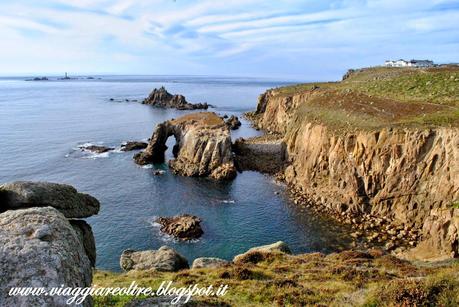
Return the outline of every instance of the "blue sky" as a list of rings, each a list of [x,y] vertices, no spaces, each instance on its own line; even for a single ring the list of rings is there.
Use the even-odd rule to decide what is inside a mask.
[[[435,0],[431,1],[411,0],[334,0],[330,1],[296,0],[263,1],[259,0],[204,0],[200,1],[182,0],[2,0],[0,4],[0,36],[3,42],[0,51],[0,75],[40,74],[60,74],[66,71],[75,74],[91,73],[144,74],[232,75],[311,80],[338,79],[346,69],[379,64],[390,58],[407,58],[432,59],[436,62],[459,62],[459,0]]]

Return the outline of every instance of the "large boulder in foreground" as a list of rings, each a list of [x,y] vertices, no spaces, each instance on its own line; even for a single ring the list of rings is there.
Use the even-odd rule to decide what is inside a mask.
[[[34,207],[53,207],[60,211],[66,218],[85,218],[97,214],[100,208],[99,200],[87,194],[79,193],[75,188],[69,185],[45,182],[16,181],[16,182],[0,185],[0,212],[10,210]]]
[[[291,250],[290,249],[286,243],[282,241],[279,241],[274,243],[266,245],[251,248],[246,252],[242,254],[237,255],[234,257],[233,262],[245,262],[246,258],[250,258],[254,255],[258,256],[259,254],[280,253],[291,254]]]
[[[202,258],[197,258],[193,261],[192,268],[192,269],[207,268],[216,268],[226,266],[230,264],[230,262],[226,260],[218,258],[210,257],[200,257]]]
[[[196,239],[200,237],[203,233],[200,223],[201,223],[201,219],[196,216],[186,214],[184,215],[169,217],[160,217],[155,221],[161,225],[160,230],[165,233],[182,240],[187,240]]]
[[[166,246],[163,246],[157,250],[136,251],[132,250],[124,250],[120,258],[120,266],[124,271],[137,270],[151,270],[175,272],[176,271],[189,268],[188,260],[171,248]]]
[[[154,106],[168,108],[174,108],[180,110],[189,110],[202,109],[206,109],[210,106],[206,103],[199,103],[195,104],[187,102],[185,97],[182,95],[173,95],[168,92],[164,87],[157,89],[155,88],[150,94],[142,103]]]
[[[42,207],[8,211],[0,214],[0,305],[5,306],[66,306],[66,300],[70,297],[62,296],[8,296],[11,287],[43,287],[47,288],[64,286],[69,287],[90,287],[92,280],[92,273],[91,262],[86,253],[78,235],[75,230],[63,214],[51,207]],[[89,297],[82,306],[91,306],[91,300]]]
[[[164,153],[167,148],[166,143],[168,137],[173,135],[176,140],[176,144],[173,149],[174,159],[168,162],[170,167],[175,173],[185,176],[190,176],[209,177],[218,180],[222,180],[233,179],[236,175],[232,152],[230,131],[224,121],[213,112],[201,112],[186,115],[179,118],[167,121],[157,125],[149,144],[145,151],[139,153],[134,156],[135,162],[141,165],[152,163],[159,163],[164,162]]]

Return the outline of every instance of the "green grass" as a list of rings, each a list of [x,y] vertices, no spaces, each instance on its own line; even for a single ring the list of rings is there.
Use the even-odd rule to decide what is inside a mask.
[[[300,84],[274,89],[274,95],[283,97],[303,93],[310,93],[298,107],[293,117],[297,119],[319,123],[323,123],[335,129],[372,129],[384,127],[422,127],[459,126],[459,67],[450,67],[426,69],[376,67],[360,70],[353,73],[345,80],[341,82],[317,83]]]
[[[397,306],[405,302],[409,306],[416,302],[418,306],[431,305],[453,306],[459,302],[459,274],[457,261],[433,268],[425,265],[419,266],[376,251],[365,253],[347,251],[338,254],[324,255],[316,253],[292,256],[280,254],[265,254],[255,257],[247,257],[243,262],[216,269],[201,269],[185,270],[175,273],[148,271],[117,273],[97,271],[94,276],[94,285],[115,287],[128,286],[134,279],[139,285],[149,286],[156,290],[163,280],[173,280],[175,286],[185,286],[197,283],[205,286],[210,285],[229,284],[229,292],[223,297],[194,297],[194,304],[206,303],[212,305],[224,304],[234,306],[310,306],[314,305],[329,306],[385,306],[390,305]],[[122,306],[133,298],[125,297],[95,297],[95,306]]]
[[[340,86],[353,89],[369,95],[395,99],[404,102],[422,102],[446,105],[459,106],[459,69],[455,71],[447,70],[435,70],[431,71],[419,70],[412,70],[402,74],[385,78],[377,79],[378,72],[376,69],[373,73],[374,77],[366,80],[362,80],[357,76],[341,83]]]

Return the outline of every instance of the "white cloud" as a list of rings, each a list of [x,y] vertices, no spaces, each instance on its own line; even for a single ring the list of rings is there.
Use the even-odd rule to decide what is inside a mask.
[[[345,65],[366,65],[393,56],[401,57],[419,54],[445,59],[449,53],[451,61],[459,61],[454,42],[459,36],[456,21],[459,17],[459,10],[452,0],[423,1],[419,0],[354,0],[306,1],[294,0],[272,1],[250,0],[217,1],[211,0],[184,1],[180,0],[47,0],[41,1],[19,0],[12,3],[0,2],[0,34],[8,47],[0,51],[0,66],[5,72],[58,70],[67,65],[82,70],[90,67],[94,70],[119,72],[146,73],[153,67],[164,73],[186,73],[189,67],[201,69],[210,73],[226,69],[255,73],[269,70],[302,71],[306,68],[317,67],[326,55],[328,63],[335,63],[336,70],[342,70]],[[352,59],[347,62],[342,60],[343,56]],[[135,69],[146,71],[129,71]]]

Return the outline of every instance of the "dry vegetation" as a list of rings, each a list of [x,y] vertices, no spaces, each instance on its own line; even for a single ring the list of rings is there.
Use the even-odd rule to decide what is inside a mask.
[[[180,123],[195,121],[197,124],[211,126],[224,124],[224,123],[223,119],[216,115],[215,113],[211,112],[199,112],[197,113],[192,113],[185,115],[173,120],[172,121],[173,124],[182,124]]]
[[[229,284],[230,291],[223,298],[208,298],[196,297],[191,305],[222,306],[456,306],[459,302],[459,278],[458,263],[454,262],[437,264],[435,268],[426,264],[418,265],[385,254],[377,249],[367,252],[347,251],[327,256],[319,253],[291,256],[283,254],[267,254],[255,253],[246,257],[238,263],[223,268],[186,270],[175,273],[149,271],[125,273],[119,274],[100,271],[96,272],[94,283],[100,286],[128,286],[133,279],[143,286],[158,287],[163,280],[173,280],[177,286],[185,286],[196,283],[203,285]],[[96,306],[122,306],[133,298],[127,297],[108,297],[104,298],[95,298]]]

